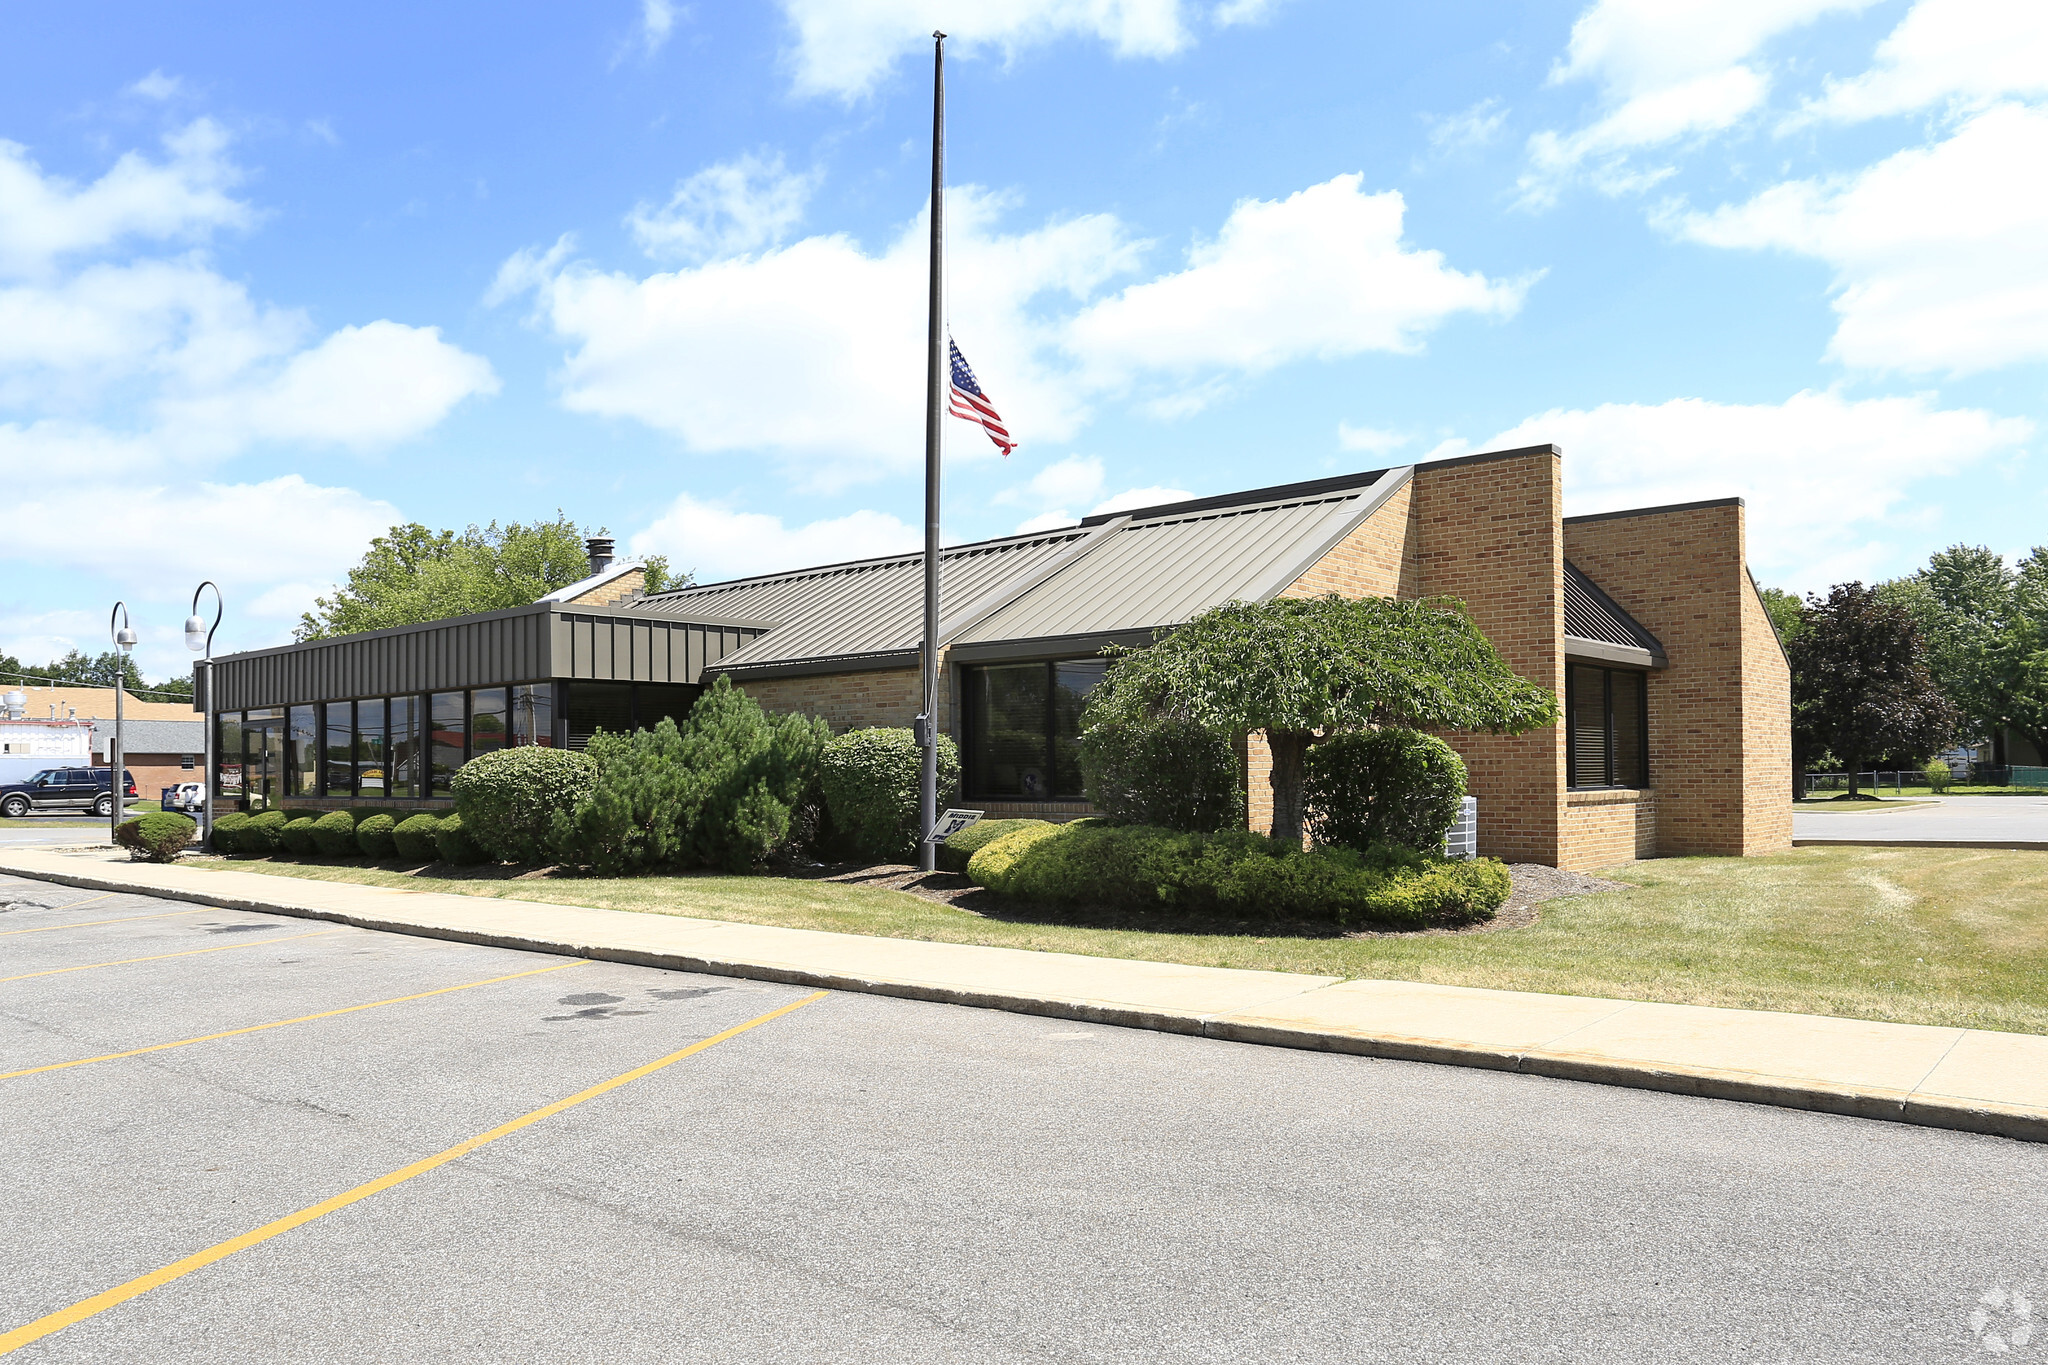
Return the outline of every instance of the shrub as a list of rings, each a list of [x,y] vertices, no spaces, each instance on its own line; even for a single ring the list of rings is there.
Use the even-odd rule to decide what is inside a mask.
[[[1952,771],[1947,762],[1937,759],[1928,762],[1924,768],[1924,775],[1931,792],[1938,793],[1945,791],[1951,785],[1953,777]]]
[[[1079,740],[1079,759],[1088,799],[1112,818],[1122,822],[1206,833],[1243,823],[1245,808],[1237,750],[1230,734],[1171,716],[1138,719],[1104,720],[1087,726]]]
[[[485,861],[487,855],[465,829],[460,814],[450,814],[439,821],[433,836],[436,850],[441,860],[450,864],[467,866]]]
[[[836,837],[856,856],[878,860],[911,858],[923,831],[919,828],[921,783],[921,752],[909,728],[871,728],[849,731],[825,744],[821,770],[822,792]],[[950,736],[939,736],[938,803],[942,809],[956,799],[960,773],[957,747]]]
[[[432,861],[437,855],[434,838],[440,819],[431,813],[420,812],[399,821],[393,827],[393,840],[398,857],[413,861]]]
[[[374,860],[389,859],[395,855],[394,833],[396,822],[390,813],[378,812],[359,822],[354,830],[357,844],[362,853]]]
[[[251,817],[244,812],[233,811],[217,816],[212,827],[212,845],[216,853],[229,854],[240,852],[240,835],[250,822]]]
[[[989,842],[1026,827],[1046,824],[1050,822],[1031,819],[998,819],[980,821],[943,841],[936,850],[936,862],[939,870],[956,873],[964,873],[971,857]]]
[[[247,824],[241,827],[236,837],[237,852],[266,857],[279,852],[283,845],[282,835],[287,820],[282,810],[268,810],[250,818]]]
[[[1101,904],[1131,910],[1169,908],[1322,920],[1404,929],[1464,924],[1490,918],[1511,890],[1506,868],[1494,860],[1453,861],[1385,843],[1363,850],[1324,846],[1308,851],[1246,830],[1204,834],[1082,820],[1063,826],[1035,825],[1010,832],[987,844],[969,860],[968,874],[975,882],[1005,895],[1056,902]]]
[[[1304,787],[1315,843],[1363,850],[1378,844],[1395,844],[1426,853],[1440,853],[1446,832],[1455,823],[1466,788],[1466,770],[1460,757],[1441,739],[1411,729],[1386,727],[1375,730],[1338,733],[1310,748]]]
[[[174,812],[149,813],[125,821],[115,829],[114,836],[117,843],[129,849],[135,859],[163,863],[171,862],[189,845],[197,827],[196,822],[185,816]]]
[[[320,855],[328,857],[352,856],[360,852],[355,837],[356,821],[352,811],[343,809],[324,813],[314,824],[311,832],[315,848]]]
[[[552,857],[551,833],[591,791],[597,767],[586,753],[533,746],[524,746],[481,755],[464,764],[452,782],[457,808],[468,834],[486,851],[502,862],[539,863]]]
[[[281,831],[281,843],[285,851],[298,855],[311,855],[317,851],[313,835],[315,819],[303,815],[287,820]]]
[[[701,696],[680,726],[667,718],[651,730],[593,738],[589,752],[599,771],[591,792],[574,813],[573,857],[603,874],[619,874],[665,865],[749,870],[789,839],[797,811],[809,802],[829,729],[821,719],[792,715],[769,717],[755,700],[721,677]]]

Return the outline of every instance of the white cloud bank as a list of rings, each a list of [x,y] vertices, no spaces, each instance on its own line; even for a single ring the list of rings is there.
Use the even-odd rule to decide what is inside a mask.
[[[1136,393],[1161,414],[1193,412],[1240,380],[1293,361],[1338,359],[1371,351],[1413,353],[1427,332],[1462,312],[1500,318],[1518,309],[1529,280],[1500,281],[1452,268],[1441,254],[1406,242],[1399,193],[1365,194],[1357,174],[1339,176],[1278,201],[1246,200],[1234,206],[1215,239],[1194,246],[1184,268],[1105,296],[1105,285],[1136,270],[1146,249],[1114,215],[1094,214],[1009,233],[1000,226],[1007,200],[968,186],[949,196],[949,297],[952,331],[1013,433],[1027,445],[1071,438],[1102,399]],[[569,243],[507,260],[489,298],[534,291],[538,319],[571,347],[559,375],[564,404],[573,410],[632,419],[673,435],[692,453],[762,452],[781,461],[806,486],[823,490],[915,467],[921,456],[926,230],[920,218],[877,253],[844,235],[817,235],[643,277],[569,261]],[[952,445],[957,458],[994,458],[971,441]]]
[[[1720,247],[1784,250],[1826,261],[1835,271],[1833,306],[1840,320],[1829,354],[1848,365],[1874,370],[1967,372],[2048,358],[2048,181],[2033,168],[2048,166],[2048,109],[2005,103],[1970,117],[1952,136],[1930,147],[1904,150],[1850,177],[1782,182],[1741,205],[1664,217],[1666,226],[1689,239]]]
[[[629,539],[633,554],[666,554],[675,569],[694,573],[700,583],[910,551],[922,547],[922,530],[890,515],[865,509],[791,528],[778,516],[737,510],[683,493],[653,523]]]
[[[1848,80],[1828,78],[1823,95],[1808,102],[1795,124],[1813,120],[1855,122],[1916,111],[1948,102],[1977,106],[2003,97],[2048,95],[2048,6],[2037,0],[1919,0],[1878,47],[1869,70]]]
[[[1899,573],[1934,545],[1916,546],[1916,537],[1933,537],[1933,508],[1919,502],[1940,478],[1987,460],[2020,454],[2035,432],[2032,423],[1973,409],[1943,409],[1921,396],[1852,400],[1831,392],[1806,391],[1778,404],[1730,404],[1687,398],[1656,404],[1616,404],[1546,411],[1467,449],[1503,449],[1549,442],[1563,447],[1567,513],[1579,514],[1741,495],[1748,499],[1750,557],[1763,581],[1810,589],[1845,579]]]

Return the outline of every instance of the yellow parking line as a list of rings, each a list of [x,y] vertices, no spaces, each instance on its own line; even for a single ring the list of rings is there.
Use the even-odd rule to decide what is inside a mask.
[[[820,991],[547,1105],[423,1159],[91,1297],[0,1336],[0,1355],[6,1354],[223,1259],[428,1172],[499,1139],[653,1073],[825,997],[829,992]]]
[[[339,1016],[392,1004],[408,1002],[586,964],[588,960],[577,959],[544,967],[383,1000],[344,1007],[294,1018],[227,1030],[211,1034],[124,1051],[34,1067],[0,1074],[2,1080],[146,1054],[295,1024]]]
[[[262,946],[273,943],[292,941],[339,932],[337,929],[292,936],[284,940],[259,940],[219,946],[219,947],[67,967],[28,973],[0,979],[0,984],[45,976],[118,965],[123,965]]]
[[[214,907],[200,907],[183,911],[121,918],[99,921],[40,926],[33,928],[8,931],[0,931],[0,937],[50,931],[61,929],[87,927],[201,913]]]

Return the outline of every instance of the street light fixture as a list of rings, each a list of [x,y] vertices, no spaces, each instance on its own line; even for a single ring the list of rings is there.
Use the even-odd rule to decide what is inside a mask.
[[[125,774],[124,709],[126,674],[126,661],[138,638],[130,623],[124,601],[117,601],[110,616],[110,633],[116,647],[118,672],[115,682],[115,728],[113,745],[110,751],[110,838],[117,831],[125,814],[126,788]]]
[[[209,580],[201,584],[195,591],[190,615],[185,622],[184,635],[188,649],[203,653],[203,658],[195,667],[195,689],[203,711],[205,728],[204,744],[205,768],[203,783],[203,827],[201,833],[201,849],[210,853],[214,821],[214,799],[216,783],[215,730],[211,680],[211,647],[213,636],[224,614],[224,601],[216,584]],[[210,627],[198,614],[200,598],[207,589],[212,589],[216,599],[216,614]]]

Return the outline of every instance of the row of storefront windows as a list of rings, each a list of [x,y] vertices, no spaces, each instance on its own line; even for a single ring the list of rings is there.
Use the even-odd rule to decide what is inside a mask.
[[[259,811],[300,799],[450,797],[454,774],[470,757],[508,747],[555,745],[555,684],[547,682],[313,704],[229,713],[218,716],[218,797]]]

